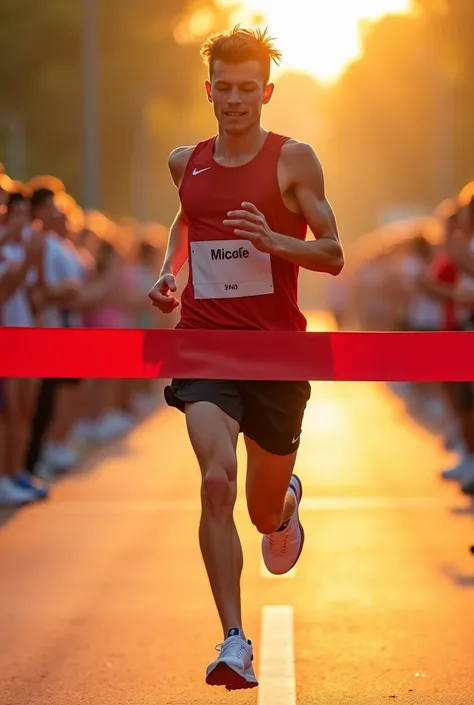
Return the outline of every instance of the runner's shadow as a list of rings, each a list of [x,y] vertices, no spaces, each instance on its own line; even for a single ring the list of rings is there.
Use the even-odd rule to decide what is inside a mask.
[[[394,396],[398,398],[402,403],[406,414],[422,428],[435,436],[443,436],[445,421],[443,415],[439,415],[439,410],[433,414],[430,410],[426,399],[425,404],[413,394],[407,393],[407,384],[393,384],[389,383],[387,386]]]
[[[474,573],[470,574],[464,574],[457,571],[453,566],[449,565],[442,566],[442,573],[448,578],[456,585],[461,588],[474,589]]]
[[[10,508],[6,507],[0,507],[0,527],[5,525],[11,520],[12,520],[21,508],[21,507]]]
[[[422,428],[431,434],[440,437],[443,433],[443,420],[440,418],[433,418],[423,409],[418,408],[415,406],[406,405],[406,411],[411,418]]]
[[[474,498],[469,505],[452,507],[450,511],[451,515],[456,516],[474,516]]]
[[[136,423],[131,430],[116,438],[91,447],[86,451],[82,460],[77,467],[72,469],[65,473],[56,477],[54,484],[58,484],[66,482],[70,479],[76,479],[86,477],[93,474],[106,461],[110,461],[114,459],[123,459],[129,457],[131,453],[131,436],[142,424],[146,422],[162,409],[163,403],[160,398],[158,403],[135,419]]]
[[[69,480],[91,475],[105,462],[115,459],[123,459],[130,455],[130,445],[128,437],[126,436],[120,439],[114,440],[92,449],[85,456],[80,464],[75,468],[59,476],[55,480],[55,484],[60,484]]]

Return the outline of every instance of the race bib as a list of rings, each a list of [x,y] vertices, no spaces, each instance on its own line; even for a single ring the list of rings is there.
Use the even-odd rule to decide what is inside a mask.
[[[270,255],[259,251],[249,241],[241,240],[224,240],[218,241],[192,242],[191,247],[191,264],[193,285],[196,299],[221,298],[234,298],[264,295],[273,293],[274,289]]]

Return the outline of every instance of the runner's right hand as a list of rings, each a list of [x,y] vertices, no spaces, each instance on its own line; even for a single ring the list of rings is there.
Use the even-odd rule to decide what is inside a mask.
[[[151,300],[153,305],[163,313],[170,313],[176,309],[179,305],[178,301],[174,296],[170,295],[170,291],[173,293],[177,291],[176,281],[174,276],[170,274],[166,274],[161,276],[154,286],[153,286],[148,295]]]

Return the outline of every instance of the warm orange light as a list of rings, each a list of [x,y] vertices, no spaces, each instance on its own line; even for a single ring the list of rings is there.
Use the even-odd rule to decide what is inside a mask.
[[[322,81],[331,82],[338,78],[346,66],[361,53],[359,28],[361,22],[379,19],[387,14],[410,12],[412,0],[331,0],[325,3],[316,0],[241,0],[232,17],[232,22],[255,26],[255,19],[259,26],[269,26],[271,36],[277,37],[277,46],[283,51],[283,65],[281,70],[297,70],[314,76]],[[236,6],[236,0],[217,0],[217,6]]]

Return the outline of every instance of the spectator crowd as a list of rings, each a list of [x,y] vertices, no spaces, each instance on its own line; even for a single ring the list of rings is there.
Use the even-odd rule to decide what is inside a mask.
[[[167,240],[167,228],[156,223],[144,224],[129,220],[117,222],[97,211],[84,212],[57,177],[40,176],[25,184],[11,180],[0,165],[0,325],[12,327],[82,328],[151,328],[175,325],[175,317],[162,317],[149,303],[147,294],[157,277]],[[474,331],[474,181],[454,197],[441,203],[432,216],[392,223],[359,239],[349,255],[345,271],[328,289],[328,304],[340,327],[355,324],[364,331]],[[47,498],[53,480],[76,468],[92,448],[128,433],[143,416],[159,405],[159,382],[146,380],[22,379],[0,379],[0,506],[19,506]],[[442,471],[443,479],[459,482],[464,492],[474,496],[474,386],[472,381],[436,384],[398,383],[390,387],[403,398],[410,411],[436,424],[447,448],[460,454],[455,466]]]
[[[357,242],[353,252],[349,289],[353,320],[357,320],[359,329],[371,331],[474,331],[474,182],[470,182],[458,195],[441,203],[430,217],[393,223],[363,237]],[[442,479],[458,482],[465,494],[474,496],[474,388],[472,380],[457,383],[427,384],[404,383],[391,385],[392,389],[403,398],[410,411],[440,432],[445,447],[458,453],[458,461],[455,466],[441,471]]]
[[[122,328],[144,328],[172,326],[173,320],[162,321],[146,295],[158,276],[168,232],[159,224],[142,224],[129,220],[115,222],[100,212],[84,212],[57,178],[49,176],[38,177],[25,184],[13,181],[1,167],[0,172],[0,325],[12,327]],[[0,379],[0,506],[18,506],[45,499],[55,478],[74,469],[92,447],[123,435],[132,429],[135,423],[158,404],[159,384],[149,380],[28,379]]]

